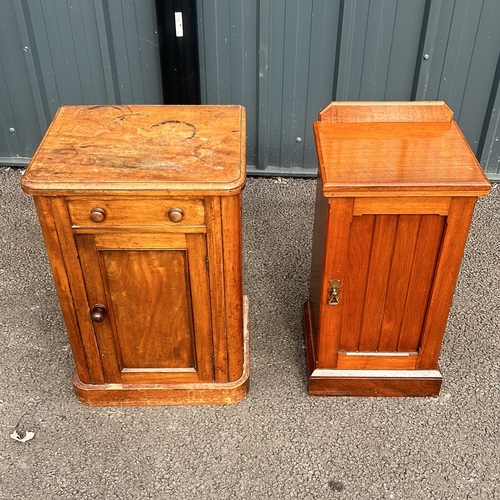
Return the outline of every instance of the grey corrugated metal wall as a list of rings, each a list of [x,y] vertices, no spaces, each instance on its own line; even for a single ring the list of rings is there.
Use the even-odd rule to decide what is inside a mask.
[[[499,143],[500,101],[498,94],[500,39],[500,2],[496,0],[380,0],[376,1],[332,0],[213,0],[200,2],[204,30],[202,42],[207,63],[202,69],[205,79],[205,102],[238,103],[246,105],[253,120],[249,124],[249,170],[269,174],[314,174],[316,161],[310,124],[324,105],[331,100],[445,100],[454,111],[456,118],[490,178],[500,180],[500,147]]]
[[[316,161],[311,125],[319,110],[331,100],[445,100],[452,109],[471,146],[491,179],[500,181],[500,89],[500,1],[490,0],[198,0],[202,90],[202,102],[214,104],[238,103],[247,107],[248,155],[249,172],[267,175],[315,175]],[[78,0],[2,0],[0,11],[0,97],[2,128],[0,132],[0,155],[4,162],[23,163],[32,153],[57,106],[72,103],[159,103],[161,98],[159,65],[153,0],[96,0],[85,2]]]
[[[129,0],[85,0],[0,0],[0,164],[25,164],[34,151],[58,107],[63,104],[161,103],[161,93],[154,2]]]

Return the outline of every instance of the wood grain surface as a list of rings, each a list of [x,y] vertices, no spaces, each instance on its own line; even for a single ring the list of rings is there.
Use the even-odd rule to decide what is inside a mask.
[[[318,186],[313,244],[313,257],[309,300],[304,307],[310,395],[387,396],[436,396],[441,385],[438,358],[474,206],[478,196],[487,194],[491,186],[444,103],[332,103],[323,110],[314,126],[321,178]],[[328,304],[328,285],[333,278],[340,280],[337,305]]]
[[[68,106],[59,110],[22,179],[22,188],[34,196],[76,365],[74,386],[80,401],[93,405],[148,404],[225,404],[241,400],[248,393],[248,307],[244,305],[242,282],[241,192],[245,182],[245,110],[240,106]]]
[[[23,188],[31,194],[55,194],[83,192],[127,192],[131,189],[154,196],[159,191],[184,194],[188,192],[218,193],[230,193],[243,187],[245,176],[245,110],[240,106],[177,106],[112,105],[108,106],[64,106],[59,109],[35,154],[23,180]]]
[[[333,103],[327,107],[324,114],[320,113],[320,121],[313,123],[320,169],[323,180],[325,196],[357,196],[361,197],[380,196],[475,196],[486,195],[489,191],[489,182],[448,109],[444,103],[421,102],[417,103]]]

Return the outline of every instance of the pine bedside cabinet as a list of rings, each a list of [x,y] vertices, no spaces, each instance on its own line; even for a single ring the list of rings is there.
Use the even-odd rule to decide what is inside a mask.
[[[438,358],[476,199],[489,193],[489,183],[453,118],[451,110],[443,102],[379,103],[332,103],[321,112],[314,128],[320,171],[318,179],[309,301],[304,306],[310,394],[330,396],[435,396],[439,394],[442,378],[438,365]]]
[[[241,193],[245,180],[245,110],[239,106],[67,106],[59,110],[22,179],[22,188],[34,198],[76,366],[73,382],[79,401],[91,405],[156,405],[233,403],[245,398],[248,388],[249,364],[246,313],[242,289],[241,222]]]

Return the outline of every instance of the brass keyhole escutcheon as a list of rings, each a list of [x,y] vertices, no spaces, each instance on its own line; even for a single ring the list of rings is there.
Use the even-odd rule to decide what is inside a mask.
[[[106,317],[107,313],[106,307],[100,304],[96,304],[91,308],[90,313],[91,320],[95,323],[100,323],[104,321]]]
[[[335,306],[339,304],[340,283],[339,279],[333,278],[335,279],[328,280],[330,285],[327,291],[328,299],[327,297],[328,305],[330,305]]]
[[[93,222],[98,223],[100,223],[104,221],[106,217],[106,212],[103,208],[97,207],[93,207],[90,213],[90,218]]]

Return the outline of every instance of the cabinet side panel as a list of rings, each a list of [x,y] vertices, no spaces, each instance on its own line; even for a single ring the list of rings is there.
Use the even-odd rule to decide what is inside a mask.
[[[313,354],[317,340],[317,332],[319,324],[319,311],[321,300],[320,296],[323,282],[324,259],[325,243],[326,227],[328,208],[328,199],[323,196],[323,189],[321,176],[318,176],[317,181],[315,210],[312,249],[311,272],[309,296],[309,316],[312,321],[310,335],[313,345]]]
[[[35,204],[54,280],[63,315],[70,344],[79,378],[85,383],[90,383],[91,380],[83,343],[75,311],[75,307],[72,296],[68,277],[66,271],[63,257],[51,208],[51,198],[34,197]]]
[[[240,378],[243,372],[244,351],[243,334],[243,291],[242,268],[242,227],[241,204],[241,193],[231,196],[221,197],[221,206],[224,264],[224,283],[226,307],[227,348],[229,381],[234,381]]]
[[[225,310],[224,272],[223,261],[222,229],[221,212],[221,205],[219,197],[211,197],[205,199],[205,204],[207,227],[207,246],[209,267],[210,293],[212,317],[213,342],[214,358],[214,373],[215,381],[221,383],[228,382],[227,349],[227,336]]]

